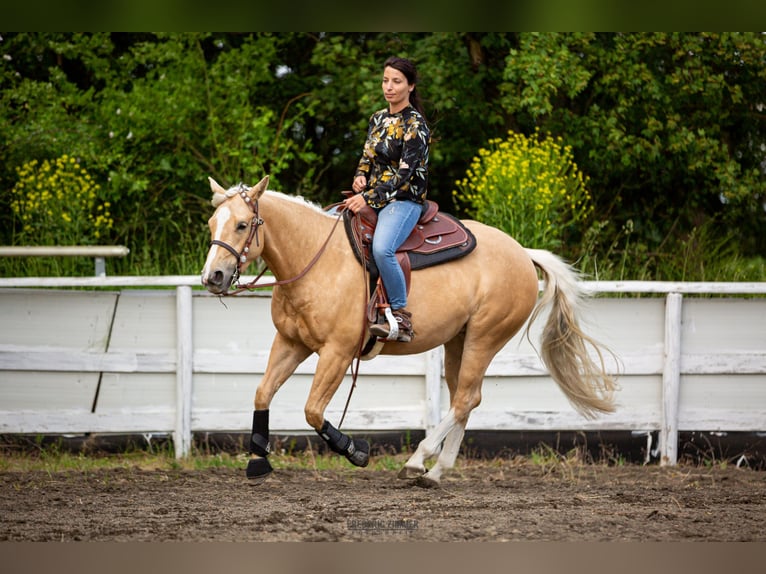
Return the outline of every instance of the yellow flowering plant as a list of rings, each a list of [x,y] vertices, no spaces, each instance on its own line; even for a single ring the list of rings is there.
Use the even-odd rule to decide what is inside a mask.
[[[113,226],[109,202],[101,201],[99,197],[100,187],[74,157],[64,155],[54,160],[32,160],[17,168],[18,180],[12,190],[11,210],[18,225],[17,243],[25,243],[31,245],[84,245],[102,243]]]
[[[479,150],[464,178],[456,182],[457,189],[452,192],[454,199],[465,207],[471,217],[505,231],[526,247],[545,249],[557,249],[572,226],[583,226],[593,209],[586,179],[574,161],[571,147],[564,144],[561,138],[543,137],[537,130],[531,137],[510,131],[506,139],[496,138],[489,140],[487,147]]]

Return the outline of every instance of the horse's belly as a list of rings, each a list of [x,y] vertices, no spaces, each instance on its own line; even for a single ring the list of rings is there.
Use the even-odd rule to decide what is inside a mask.
[[[476,249],[466,257],[446,264],[413,272],[408,308],[413,314],[413,321],[416,337],[410,345],[419,342],[427,348],[432,348],[453,338],[469,325],[478,330],[497,330],[499,339],[512,337],[528,318],[537,300],[538,292],[538,278],[534,265],[524,249],[509,236],[493,228],[469,222],[478,242]]]

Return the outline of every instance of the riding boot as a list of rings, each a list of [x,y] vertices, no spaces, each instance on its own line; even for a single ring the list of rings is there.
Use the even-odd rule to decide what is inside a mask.
[[[391,311],[398,326],[398,334],[396,340],[398,342],[410,342],[414,336],[411,319],[411,313],[402,308]],[[387,321],[384,321],[375,323],[370,326],[370,333],[374,336],[388,340],[391,335]]]
[[[399,333],[397,339],[400,342],[410,342],[414,337],[414,332],[411,319],[411,313],[402,308],[397,310],[392,311],[395,318],[399,326]]]

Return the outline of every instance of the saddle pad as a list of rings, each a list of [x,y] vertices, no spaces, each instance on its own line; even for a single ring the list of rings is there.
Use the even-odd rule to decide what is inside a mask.
[[[406,253],[410,260],[412,270],[421,269],[461,258],[473,251],[476,246],[476,239],[460,220],[449,214],[440,212],[426,226],[418,224],[411,235],[396,253]],[[367,263],[368,269],[376,273],[374,262],[367,252],[372,239],[372,230],[360,224],[359,220],[348,211],[344,211],[343,216],[346,233],[357,259],[361,263]]]

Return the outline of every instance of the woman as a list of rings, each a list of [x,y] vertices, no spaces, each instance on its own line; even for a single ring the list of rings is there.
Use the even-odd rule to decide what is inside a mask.
[[[410,313],[406,310],[407,298],[405,277],[394,253],[412,232],[420,217],[427,192],[430,133],[416,88],[417,76],[414,64],[406,59],[391,56],[384,63],[382,88],[388,107],[374,113],[370,119],[368,134],[352,185],[355,194],[345,200],[344,205],[355,214],[367,204],[377,211],[378,221],[373,239],[372,254],[386,291],[393,316],[398,324],[397,342],[410,342],[414,335]],[[386,323],[375,323],[369,327],[373,335],[387,339],[393,336]]]

